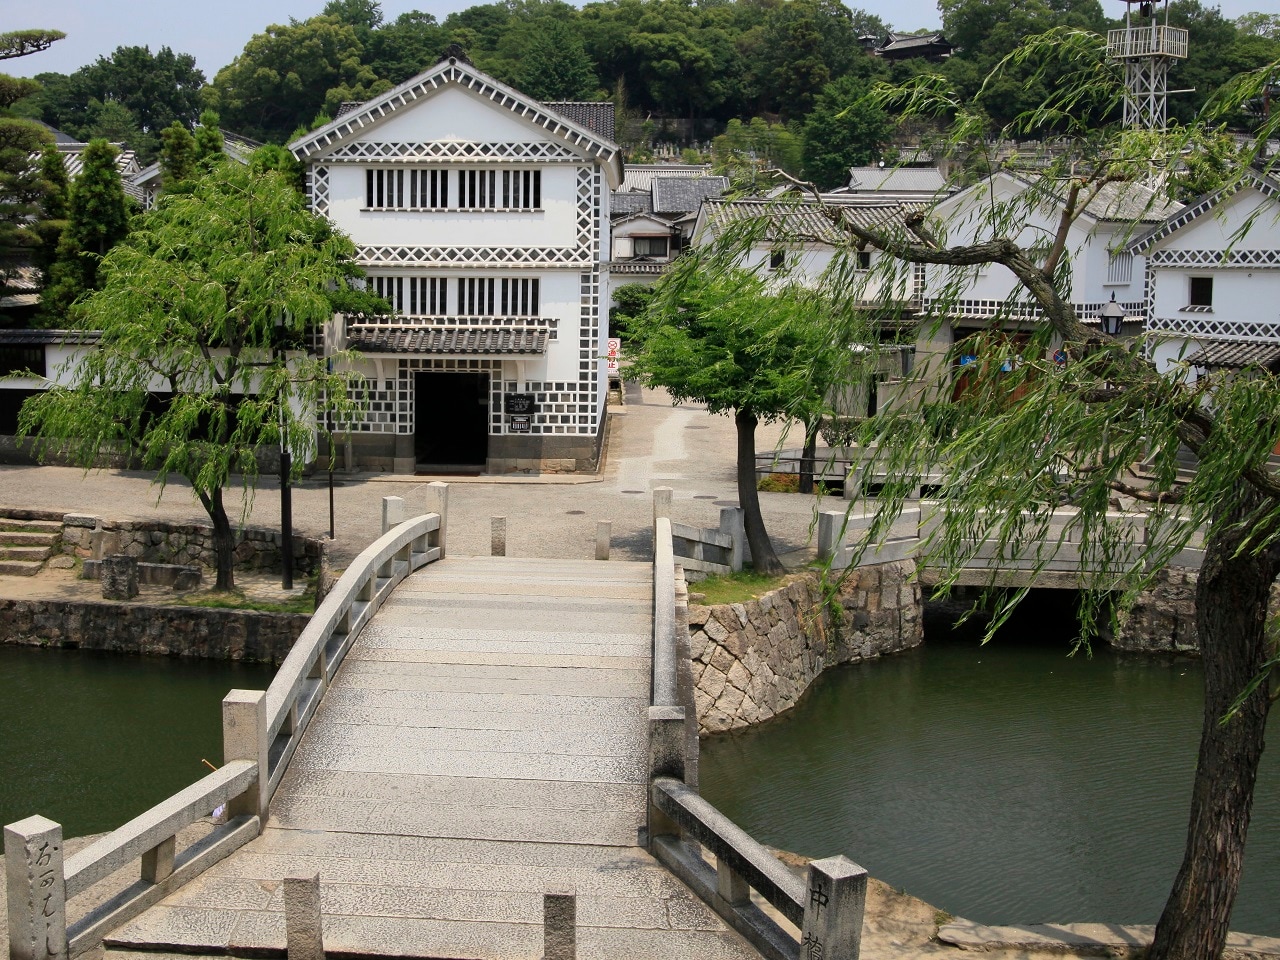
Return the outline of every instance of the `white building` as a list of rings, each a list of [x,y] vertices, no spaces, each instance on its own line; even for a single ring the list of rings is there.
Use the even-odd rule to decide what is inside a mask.
[[[454,50],[432,68],[289,145],[306,169],[311,206],[353,239],[372,288],[395,306],[395,317],[338,316],[327,338],[331,346],[356,348],[369,387],[367,416],[351,426],[357,464],[407,473],[421,470],[549,471],[589,469],[597,462],[604,421],[604,324],[609,254],[609,195],[622,181],[620,151],[611,138],[611,104],[542,104],[492,79]]]
[[[1280,199],[1280,182],[1248,172],[1237,187],[1213,193],[1177,212],[1129,244],[1132,253],[1146,258],[1149,350],[1160,372],[1181,366],[1192,380],[1202,370],[1256,367],[1280,371]]]

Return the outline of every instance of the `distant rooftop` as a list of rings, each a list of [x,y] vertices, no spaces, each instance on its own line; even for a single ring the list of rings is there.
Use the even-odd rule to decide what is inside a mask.
[[[712,167],[708,164],[696,165],[676,163],[669,164],[626,164],[624,170],[624,179],[618,191],[625,192],[637,191],[647,193],[651,191],[654,177],[697,177],[710,175]]]
[[[652,208],[655,213],[688,213],[697,211],[705,198],[718,197],[728,190],[729,182],[727,177],[719,176],[655,176],[652,182]]]
[[[932,196],[946,188],[946,179],[937,167],[862,166],[850,168],[849,192],[856,193],[876,192],[915,193]]]

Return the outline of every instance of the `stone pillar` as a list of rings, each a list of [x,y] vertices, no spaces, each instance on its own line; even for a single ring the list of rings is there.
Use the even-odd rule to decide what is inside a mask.
[[[596,544],[595,555],[597,560],[607,560],[610,558],[611,546],[611,521],[598,521],[596,529]]]
[[[729,557],[731,569],[736,572],[743,570],[746,541],[744,515],[741,507],[722,507],[720,511],[720,521],[719,528],[721,533],[729,535],[732,539],[732,544]]]
[[[287,960],[324,960],[319,873],[307,875],[287,875],[283,881],[283,895],[285,912]]]
[[[858,960],[867,889],[867,875],[866,870],[842,855],[810,862],[807,873],[800,956],[820,957],[824,960]]]
[[[258,764],[258,780],[243,794],[230,800],[227,806],[228,819],[240,816],[257,816],[265,824],[269,799],[269,780],[266,705],[266,693],[261,691],[232,689],[222,701],[224,761],[249,760]]]
[[[382,533],[385,534],[404,520],[404,502],[403,498],[392,496],[382,497]]]
[[[449,484],[441,481],[433,481],[427,485],[426,494],[427,503],[426,508],[427,512],[439,514],[440,522],[437,540],[437,544],[440,550],[440,558],[444,559],[446,554]]]
[[[507,555],[507,517],[496,516],[491,518],[491,556],[503,557]]]
[[[649,758],[649,782],[658,777],[669,777],[683,781],[685,777],[686,757],[685,730],[686,712],[683,707],[669,706],[652,706],[648,708]],[[653,803],[651,796],[647,803],[647,825],[649,842],[662,835],[680,835],[679,827]]]
[[[139,594],[137,559],[126,555],[117,554],[103,558],[100,564],[100,581],[104,599],[122,601],[131,600]]]
[[[673,488],[667,487],[656,487],[653,492],[653,516],[655,524],[658,518],[663,517],[670,519],[671,514],[671,508]]]
[[[576,890],[570,886],[548,886],[544,893],[544,960],[576,960]]]
[[[61,825],[41,816],[33,816],[4,827],[4,850],[6,865],[6,893],[9,929],[9,955],[12,960],[66,960],[68,953],[66,922],[66,892]]]

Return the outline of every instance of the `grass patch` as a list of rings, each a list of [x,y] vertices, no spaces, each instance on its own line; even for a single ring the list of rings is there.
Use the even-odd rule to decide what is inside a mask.
[[[763,492],[794,493],[799,492],[800,475],[796,473],[770,473],[757,481],[757,490]],[[824,495],[832,492],[836,488],[831,488],[824,481],[814,479],[814,491]]]
[[[753,571],[745,570],[738,573],[708,577],[691,585],[689,590],[703,595],[703,599],[696,602],[708,605],[736,603],[754,599],[784,585],[788,580],[788,575],[774,576],[760,574]]]
[[[304,593],[285,602],[271,602],[249,597],[238,591],[194,594],[175,598],[167,605],[219,609],[249,610],[259,612],[289,614],[310,614],[314,612],[314,598],[312,593]]]

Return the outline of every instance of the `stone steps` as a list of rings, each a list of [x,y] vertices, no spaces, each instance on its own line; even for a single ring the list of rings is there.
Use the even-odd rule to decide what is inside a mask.
[[[44,564],[55,552],[62,533],[62,523],[55,521],[0,518],[0,576],[35,576],[40,572]]]

